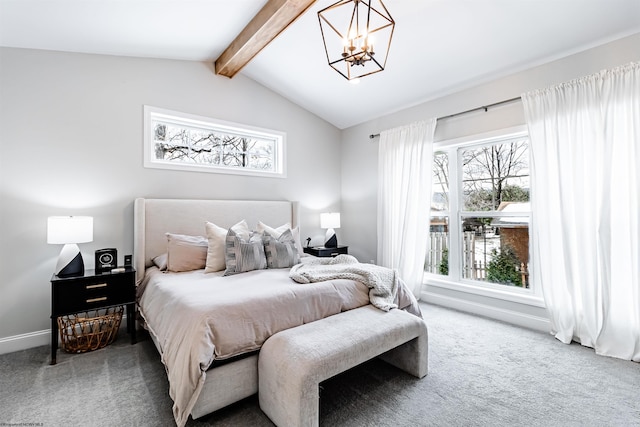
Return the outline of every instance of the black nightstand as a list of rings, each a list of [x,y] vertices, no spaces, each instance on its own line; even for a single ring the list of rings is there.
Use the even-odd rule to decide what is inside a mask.
[[[135,310],[135,269],[127,267],[124,272],[96,274],[95,270],[85,270],[84,276],[64,277],[52,276],[51,281],[51,359],[50,364],[55,364],[58,345],[58,328],[57,317],[87,311],[121,305],[126,305],[127,323],[127,331],[131,334],[131,344],[136,343]]]
[[[303,248],[304,252],[318,257],[334,257],[340,254],[348,254],[348,246],[338,246],[333,248],[323,247],[307,247]]]

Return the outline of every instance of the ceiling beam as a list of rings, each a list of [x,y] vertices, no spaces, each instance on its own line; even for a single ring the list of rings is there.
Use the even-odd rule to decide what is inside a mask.
[[[256,55],[311,6],[317,0],[269,0],[226,49],[215,62],[215,73],[231,78],[237,73]]]

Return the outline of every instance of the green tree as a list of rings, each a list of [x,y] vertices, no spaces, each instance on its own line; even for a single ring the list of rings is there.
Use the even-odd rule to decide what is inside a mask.
[[[487,266],[487,281],[495,283],[517,286],[521,285],[521,276],[518,268],[520,263],[513,249],[509,246],[503,246],[500,251],[493,249],[491,253],[492,257]]]
[[[446,249],[443,249],[442,257],[441,261],[439,265],[439,274],[444,275],[448,275],[449,268],[448,261],[448,248],[444,248]]]
[[[513,185],[508,185],[503,188],[502,193],[502,200],[506,201],[515,202],[529,202],[529,192],[525,189],[521,187]]]

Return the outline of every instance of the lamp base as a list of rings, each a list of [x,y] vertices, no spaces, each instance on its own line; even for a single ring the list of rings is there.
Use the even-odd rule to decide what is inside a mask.
[[[65,244],[60,253],[54,274],[59,277],[65,277],[80,276],[84,275],[84,266],[83,259],[77,244]]]
[[[330,248],[334,248],[338,245],[337,241],[337,237],[333,228],[329,228],[326,233],[324,247]]]

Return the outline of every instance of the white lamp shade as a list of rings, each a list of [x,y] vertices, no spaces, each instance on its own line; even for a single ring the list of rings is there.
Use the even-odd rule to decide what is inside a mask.
[[[55,216],[48,217],[47,226],[47,243],[52,244],[84,243],[93,241],[93,217],[85,216]]]
[[[336,228],[340,228],[340,213],[321,213],[320,218],[321,228],[329,229]]]

